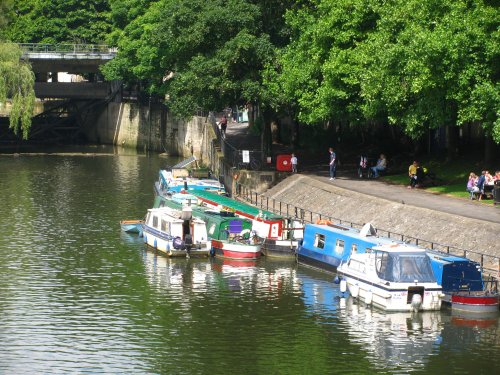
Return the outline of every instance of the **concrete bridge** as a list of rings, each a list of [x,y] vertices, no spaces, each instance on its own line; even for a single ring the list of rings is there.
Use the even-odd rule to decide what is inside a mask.
[[[23,52],[22,57],[29,60],[35,73],[59,72],[78,73],[99,73],[99,66],[113,59],[116,55],[117,49],[104,45],[74,44],[59,44],[55,45],[47,44],[35,44],[29,43],[19,45]]]

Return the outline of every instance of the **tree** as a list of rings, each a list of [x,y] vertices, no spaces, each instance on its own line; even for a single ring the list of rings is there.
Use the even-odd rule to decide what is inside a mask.
[[[109,5],[108,0],[46,0],[42,1],[34,0],[17,0],[10,12],[11,24],[4,34],[5,38],[15,42],[26,43],[103,43],[111,29],[111,23],[109,19]]]
[[[11,99],[12,105],[10,112],[10,126],[17,135],[21,130],[23,139],[28,139],[35,100],[34,87],[34,75],[29,64],[21,60],[22,51],[17,45],[9,43],[0,43],[0,103],[5,103],[9,97]]]
[[[34,75],[29,64],[21,60],[22,50],[15,44],[3,42],[2,34],[3,35],[9,20],[10,10],[12,6],[12,2],[3,0],[0,4],[0,105],[6,104],[7,100],[11,98],[10,125],[16,135],[21,131],[24,139],[28,138],[35,101],[34,86]]]
[[[364,103],[364,115],[369,117],[381,112],[386,113],[390,123],[401,125],[410,136],[417,139],[429,128],[445,126],[454,127],[468,121],[480,122],[488,135],[492,135],[496,142],[500,143],[500,124],[498,118],[499,98],[498,77],[499,33],[497,29],[498,10],[481,0],[472,1],[394,0],[376,7],[379,17],[376,30],[359,49],[363,64],[361,86]]]

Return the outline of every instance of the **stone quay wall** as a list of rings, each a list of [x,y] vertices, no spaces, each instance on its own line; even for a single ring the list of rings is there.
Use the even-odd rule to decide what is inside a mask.
[[[209,167],[219,175],[221,155],[216,143],[217,138],[212,125],[207,118],[196,116],[189,121],[184,121],[173,117],[164,105],[142,105],[138,103],[110,102],[98,113],[93,118],[89,118],[84,127],[86,136],[89,141],[102,144],[108,144],[140,150],[157,152],[175,156],[189,157],[194,155],[201,164]]]
[[[500,247],[498,243],[498,235],[500,231],[500,224],[450,214],[391,201],[340,188],[334,185],[309,176],[295,174],[285,179],[264,193],[260,199],[272,199],[315,213],[349,222],[361,224],[369,222],[376,228],[386,231],[467,250],[480,252],[493,257],[500,257]],[[498,260],[484,258],[485,264],[498,270]],[[477,257],[467,254],[470,258],[479,261]]]

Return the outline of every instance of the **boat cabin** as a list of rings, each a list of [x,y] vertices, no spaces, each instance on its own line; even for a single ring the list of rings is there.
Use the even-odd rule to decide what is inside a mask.
[[[167,207],[160,208],[149,209],[145,221],[145,231],[152,231],[153,234],[164,239],[171,239],[177,237],[179,237],[187,243],[188,241],[194,244],[205,242],[208,238],[205,223],[201,220],[192,216],[192,212],[187,209],[182,210],[177,210]]]
[[[260,209],[242,202],[220,195],[207,191],[198,190],[190,192],[194,195],[209,207],[219,210],[224,210],[233,212],[238,216],[246,218],[253,222],[253,229],[260,238],[280,239],[288,234],[285,228],[286,221],[285,218],[272,212]],[[297,232],[302,232],[301,230],[297,230]]]
[[[320,224],[306,224],[304,230],[304,237],[302,243],[298,248],[298,257],[299,261],[330,271],[335,271],[338,266],[342,261],[346,261],[352,254],[369,252],[375,245],[394,244],[394,241],[386,238],[377,236],[375,229],[369,223],[364,226],[362,230],[334,224],[328,222],[324,222]]]
[[[368,255],[371,261],[370,263],[375,269],[377,276],[382,280],[397,283],[432,283],[436,281],[431,265],[430,260],[425,250],[414,247],[394,244],[374,247]],[[356,261],[351,258],[350,262]]]

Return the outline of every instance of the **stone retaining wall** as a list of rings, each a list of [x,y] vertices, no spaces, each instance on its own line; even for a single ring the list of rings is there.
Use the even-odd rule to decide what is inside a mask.
[[[493,256],[500,257],[500,246],[498,242],[500,230],[500,225],[492,222],[478,220],[399,203],[343,189],[316,179],[301,175],[293,175],[278,184],[263,195],[289,204],[328,216],[360,224],[370,222],[377,228],[459,248],[481,252]]]

